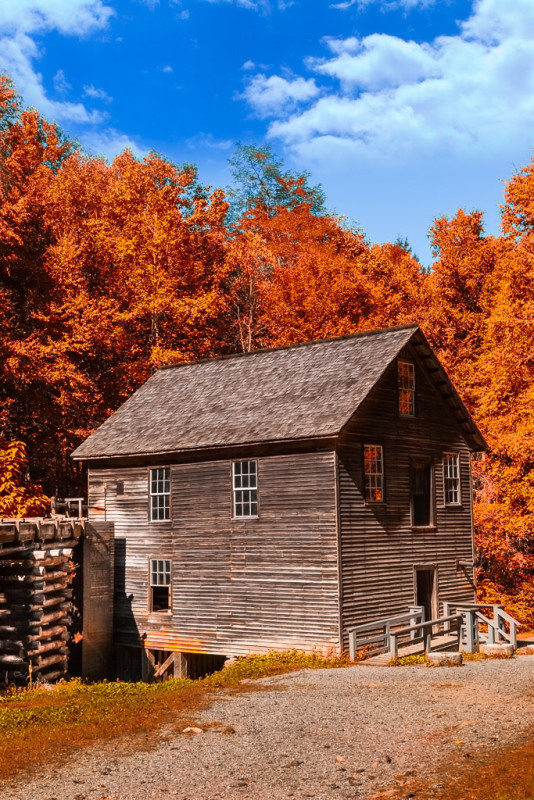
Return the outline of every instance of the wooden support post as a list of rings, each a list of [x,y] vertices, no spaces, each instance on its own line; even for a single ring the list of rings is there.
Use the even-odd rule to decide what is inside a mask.
[[[348,634],[349,642],[349,656],[350,660],[354,661],[356,657],[356,632],[354,629],[350,629]]]
[[[164,677],[163,676],[167,670],[172,666],[170,665],[175,665],[175,653],[171,653],[167,658],[162,664],[158,666],[154,673],[154,678]]]
[[[174,659],[174,678],[189,678],[189,667],[187,657],[184,653],[178,652],[173,653]]]

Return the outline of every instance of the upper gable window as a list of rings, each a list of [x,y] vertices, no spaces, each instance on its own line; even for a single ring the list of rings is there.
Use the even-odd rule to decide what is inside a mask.
[[[233,463],[233,501],[234,517],[256,517],[258,514],[258,498],[257,461],[253,460],[251,461],[237,461]]]
[[[383,448],[379,445],[364,445],[364,467],[365,489],[365,499],[369,502],[383,502],[384,496],[384,478],[383,455]]]
[[[170,468],[156,468],[150,470],[150,476],[149,480],[150,488],[150,521],[165,521],[170,520]]]
[[[459,457],[459,453],[444,453],[443,458],[444,490],[445,505],[460,505],[460,480]]]
[[[413,363],[404,361],[398,361],[398,388],[399,414],[402,416],[414,416],[415,412],[415,371]]]

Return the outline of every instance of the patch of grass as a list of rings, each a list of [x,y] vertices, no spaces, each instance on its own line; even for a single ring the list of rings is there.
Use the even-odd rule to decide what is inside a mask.
[[[152,735],[166,722],[178,714],[185,715],[208,704],[214,690],[239,686],[241,682],[306,668],[335,668],[350,665],[349,659],[289,651],[249,656],[238,659],[220,671],[198,680],[174,679],[152,684],[142,683],[104,682],[86,685],[79,679],[58,683],[54,688],[38,687],[9,691],[0,697],[0,777],[7,778],[22,770],[37,766],[45,761],[57,760],[78,747],[119,736]]]
[[[422,655],[410,655],[401,657],[397,657],[393,658],[388,662],[388,666],[394,667],[415,665],[418,664],[422,664],[429,665],[430,663],[428,658],[425,653]]]
[[[469,653],[463,652],[462,655],[464,661],[478,661],[487,660],[487,655],[481,652]]]

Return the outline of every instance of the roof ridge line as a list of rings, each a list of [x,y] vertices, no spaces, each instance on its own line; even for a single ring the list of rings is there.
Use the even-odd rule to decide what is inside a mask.
[[[249,351],[234,353],[229,353],[194,360],[175,363],[165,364],[159,367],[157,371],[173,369],[211,362],[241,358],[253,356],[261,354],[305,347],[318,344],[329,343],[352,339],[361,338],[368,336],[388,333],[411,329],[418,329],[420,324],[415,322],[397,326],[363,331],[350,334],[345,334],[335,337],[329,337],[286,345],[281,345],[274,347],[267,347]]]

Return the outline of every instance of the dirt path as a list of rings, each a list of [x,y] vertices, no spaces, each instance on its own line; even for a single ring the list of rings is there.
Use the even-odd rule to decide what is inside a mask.
[[[150,747],[122,740],[82,750],[62,768],[6,785],[0,790],[0,800],[153,800],[163,798],[178,800],[271,800],[311,798],[318,800],[365,798],[387,789],[386,797],[410,797],[419,785],[433,785],[436,790],[468,764],[477,766],[495,749],[522,744],[534,727],[534,657],[522,656],[509,660],[470,662],[459,668],[428,668],[423,666],[396,668],[359,666],[335,670],[308,670],[254,682],[237,694],[226,690],[217,693],[213,703],[192,720],[181,720],[161,731]],[[183,732],[184,727],[198,728],[201,732]]]

